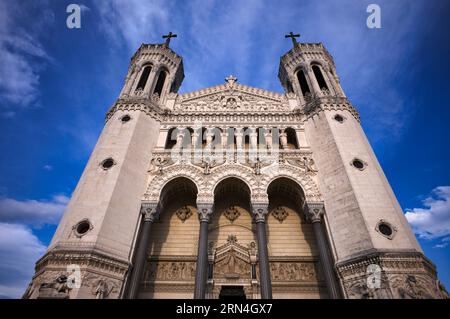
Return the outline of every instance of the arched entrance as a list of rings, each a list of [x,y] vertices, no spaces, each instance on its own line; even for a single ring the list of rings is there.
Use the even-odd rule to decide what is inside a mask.
[[[305,198],[303,190],[298,183],[289,178],[281,177],[272,181],[269,185],[267,191],[269,199],[269,213],[267,217],[267,232],[270,268],[273,294],[273,298],[327,298],[326,286],[319,265],[319,253],[311,223],[306,221],[303,209]]]
[[[198,191],[194,182],[186,177],[178,177],[167,183],[162,189],[159,204],[159,218],[155,221],[151,232],[148,251],[148,258],[143,282],[138,298],[191,298],[194,290],[197,253],[197,243],[199,228],[196,200]]]
[[[246,183],[236,177],[229,177],[218,183],[214,191],[214,210],[209,227],[208,239],[209,249],[208,253],[209,271],[207,285],[207,298],[228,298],[232,297],[241,298],[255,298],[259,295],[256,273],[256,243],[255,230],[252,218],[250,198],[251,192]]]

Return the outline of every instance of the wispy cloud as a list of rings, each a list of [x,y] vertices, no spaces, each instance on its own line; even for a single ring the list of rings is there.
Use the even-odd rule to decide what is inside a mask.
[[[36,102],[39,96],[40,72],[42,68],[42,64],[52,60],[38,40],[39,29],[42,24],[47,24],[53,22],[53,16],[45,7],[45,3],[41,2],[44,6],[41,10],[41,18],[36,24],[36,28],[26,31],[18,24],[18,20],[13,19],[16,15],[17,11],[26,12],[26,8],[21,7],[20,10],[13,2],[0,1],[0,51],[2,54],[0,61],[0,96],[3,100],[0,106],[5,107],[17,106],[22,107],[31,105]]]
[[[50,201],[42,200],[24,200],[22,201],[11,198],[0,198],[0,222],[15,223],[23,223],[38,226],[45,224],[56,224],[59,220],[69,200],[69,198],[64,195],[56,195]]]
[[[100,27],[116,44],[120,45],[125,44],[133,50],[137,49],[141,43],[150,40],[148,36],[159,34],[164,28],[168,24],[169,16],[173,2],[161,0],[111,0],[99,0],[94,3],[100,14]]]
[[[0,298],[20,298],[23,294],[34,272],[34,263],[44,254],[46,247],[32,232],[29,228],[23,225],[11,224],[0,222]]]
[[[407,209],[405,215],[408,221],[411,225],[415,233],[419,235],[419,237],[429,240],[443,238],[440,243],[434,247],[441,248],[447,246],[450,240],[450,237],[445,237],[450,235],[450,186],[439,186],[441,187],[436,187],[428,197],[422,201],[423,207],[419,208]]]

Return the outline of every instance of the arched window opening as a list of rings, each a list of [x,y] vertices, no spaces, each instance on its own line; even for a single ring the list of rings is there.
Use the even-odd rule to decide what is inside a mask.
[[[313,72],[317,80],[318,84],[321,90],[322,89],[327,89],[328,91],[328,87],[321,71],[319,66],[318,65],[314,65],[312,66]]]
[[[292,128],[287,128],[285,131],[285,132],[287,136],[287,144],[289,149],[298,149],[299,147],[295,130]]]
[[[165,71],[160,71],[156,85],[154,90],[154,94],[156,94],[159,96],[161,96],[163,88],[164,88],[165,81],[167,74]]]
[[[176,128],[171,128],[168,132],[167,139],[166,137],[165,149],[171,149],[176,145],[177,139],[178,129]]]
[[[251,129],[247,127],[245,127],[243,131],[243,135],[244,149],[249,149],[250,147],[250,137]]]
[[[263,147],[266,143],[265,138],[266,129],[261,127],[258,127],[257,130],[257,142],[259,147]]]
[[[207,129],[204,127],[202,127],[201,132],[201,140],[202,148],[206,147],[207,143]]]
[[[144,90],[145,87],[151,71],[152,69],[153,68],[149,65],[145,66],[140,78],[140,79],[136,88],[136,90]]]
[[[297,76],[299,83],[303,96],[304,96],[308,93],[310,93],[310,89],[303,70],[301,69],[297,72]]]
[[[192,137],[194,133],[194,131],[191,127],[187,127],[189,128],[186,128],[183,142],[183,146],[184,148],[188,148],[192,147]]]

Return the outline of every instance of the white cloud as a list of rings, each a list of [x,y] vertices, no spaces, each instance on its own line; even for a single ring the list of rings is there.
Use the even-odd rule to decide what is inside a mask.
[[[450,237],[447,237],[443,238],[440,242],[440,243],[435,245],[434,248],[443,248],[447,247],[450,243]]]
[[[114,41],[119,44],[123,41],[134,50],[142,43],[151,35],[159,34],[158,31],[163,30],[168,23],[171,1],[159,0],[112,0],[99,0],[94,3],[100,14],[101,29]]]
[[[19,223],[24,223],[38,226],[44,224],[56,224],[59,220],[69,200],[69,198],[63,195],[58,195],[53,197],[51,201],[35,200],[27,200],[21,201],[10,198],[0,198],[0,222]]]
[[[426,239],[436,239],[450,235],[450,186],[442,186],[434,188],[431,195],[422,201],[424,208],[407,209],[405,215],[408,221],[411,225],[415,233],[419,235],[419,237]],[[445,237],[436,247],[445,247],[448,243],[450,239]]]
[[[50,171],[54,168],[50,165],[47,164],[43,166],[43,169],[47,171]]]
[[[43,23],[44,24],[50,23],[54,20],[52,14],[45,8],[41,8],[40,13],[40,19],[33,30],[27,31],[23,30],[18,24],[24,17],[13,19],[19,10],[21,14],[27,11],[28,7],[17,8],[13,2],[0,1],[0,50],[2,58],[0,60],[0,96],[4,100],[0,106],[7,107],[11,104],[18,106],[28,106],[36,102],[39,96],[40,73],[43,62],[52,61],[41,44],[38,40],[39,32]]]
[[[30,229],[23,225],[0,223],[0,298],[20,298],[24,292],[34,273],[34,264],[44,253],[46,248],[32,232]]]

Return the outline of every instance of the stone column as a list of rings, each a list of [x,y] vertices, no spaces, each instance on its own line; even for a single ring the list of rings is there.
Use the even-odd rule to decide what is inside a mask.
[[[132,86],[135,82],[135,80],[139,72],[133,67],[129,74],[126,78],[125,83],[126,83],[120,95],[123,96],[129,96],[131,91]]]
[[[129,281],[128,286],[128,294],[127,299],[135,299],[137,295],[141,281],[143,277],[146,262],[147,258],[147,253],[151,228],[151,227],[157,215],[157,204],[151,203],[153,204],[143,204],[141,211],[142,217],[142,224],[141,228],[138,242],[135,249],[134,260],[134,264],[131,272]]]
[[[308,65],[307,72],[308,76],[311,84],[312,84],[312,88],[316,96],[322,96],[322,93],[317,80],[313,71],[311,67],[309,66]]]
[[[152,89],[155,80],[157,69],[158,71],[159,67],[158,65],[155,65],[152,69],[147,80],[145,87],[144,86],[143,96],[147,98],[148,97],[150,96],[150,92]]]
[[[328,289],[329,295],[331,299],[340,299],[340,289],[337,283],[336,273],[334,269],[334,264],[331,257],[330,252],[329,245],[325,231],[322,222],[322,216],[324,213],[324,205],[322,202],[318,202],[314,203],[310,202],[311,203],[306,203],[306,211],[308,220],[312,223],[315,236],[319,250],[320,260],[325,278],[326,284]]]
[[[196,270],[195,284],[194,299],[205,299],[206,287],[208,271],[208,226],[212,212],[213,208],[213,204],[209,203],[204,203],[200,204],[197,204],[198,213],[199,215],[200,227],[198,245],[198,250]]]
[[[266,227],[266,223],[265,219],[268,212],[268,204],[252,204],[253,209],[253,213],[256,224],[258,249],[259,259],[260,279],[261,299],[272,299],[272,292],[270,272],[268,256],[267,244]]]

